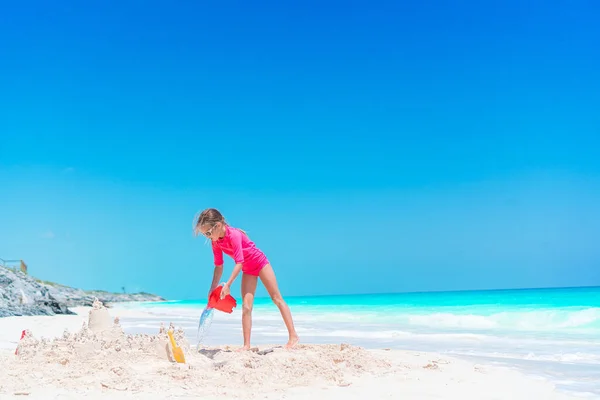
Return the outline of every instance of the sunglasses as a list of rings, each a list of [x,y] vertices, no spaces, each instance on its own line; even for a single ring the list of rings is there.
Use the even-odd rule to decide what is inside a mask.
[[[208,238],[210,238],[212,235],[212,231],[215,229],[216,225],[217,224],[213,225],[210,229],[203,233],[203,235],[207,237]]]

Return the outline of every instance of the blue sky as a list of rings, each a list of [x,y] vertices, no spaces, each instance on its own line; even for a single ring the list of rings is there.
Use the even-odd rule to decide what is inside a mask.
[[[200,209],[217,206],[234,226],[243,227],[273,262],[284,295],[591,285],[600,285],[600,75],[598,6],[590,2],[504,2],[498,7],[474,2],[309,2],[213,3],[181,2],[177,5],[155,2],[52,3],[32,1],[9,4],[0,17],[0,146],[0,258],[24,258],[35,276],[87,289],[146,290],[174,299],[203,297],[211,281],[212,261],[210,247],[191,234],[192,216]],[[227,276],[234,263],[227,259]]]

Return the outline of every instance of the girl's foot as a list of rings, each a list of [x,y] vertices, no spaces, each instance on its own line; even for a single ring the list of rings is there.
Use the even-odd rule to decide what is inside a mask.
[[[286,349],[290,349],[296,346],[299,342],[299,337],[296,335],[292,337],[291,336],[288,342],[285,346]]]
[[[248,351],[250,350],[250,345],[245,345],[240,348],[236,350],[237,352]]]

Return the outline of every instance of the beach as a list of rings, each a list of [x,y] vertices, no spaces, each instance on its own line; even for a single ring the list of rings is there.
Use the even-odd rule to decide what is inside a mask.
[[[199,351],[196,347],[197,309],[186,315],[182,308],[171,307],[167,304],[123,304],[108,309],[98,302],[92,307],[73,307],[74,315],[34,316],[0,318],[0,334],[1,362],[4,367],[0,372],[0,398],[56,399],[102,398],[125,399],[136,398],[145,399],[248,399],[252,398],[297,400],[318,397],[322,398],[371,399],[573,399],[582,397],[556,389],[552,382],[528,375],[514,368],[469,360],[434,352],[384,346],[361,346],[358,341],[316,340],[308,334],[311,328],[299,318],[298,327],[303,342],[292,351],[281,348],[284,337],[265,321],[271,320],[276,327],[275,315],[266,312],[267,319],[257,318],[254,344],[258,349],[248,352],[235,352],[240,346],[238,309],[231,314],[215,313]],[[171,327],[177,344],[185,351],[185,363],[175,363],[166,331]],[[20,341],[22,330],[27,330],[26,336]]]

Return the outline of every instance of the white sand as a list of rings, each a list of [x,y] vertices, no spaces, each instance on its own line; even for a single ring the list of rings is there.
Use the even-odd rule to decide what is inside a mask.
[[[190,347],[180,329],[174,328],[174,337],[185,352],[186,364],[172,362],[171,349],[164,328],[157,326],[155,335],[126,335],[112,313],[97,302],[94,308],[79,308],[77,316],[33,317],[13,317],[0,319],[0,342],[4,350],[0,351],[0,398],[56,399],[107,398],[116,399],[213,399],[225,398],[248,399],[286,399],[291,400],[323,398],[366,399],[527,399],[569,399],[566,395],[556,393],[549,383],[528,378],[516,371],[475,364],[431,353],[390,350],[373,351],[347,345],[301,345],[293,351],[276,348],[265,354],[254,352],[238,353],[227,347],[203,349],[200,353]],[[22,329],[30,331],[23,340],[19,341]],[[18,343],[19,355],[13,354]]]

